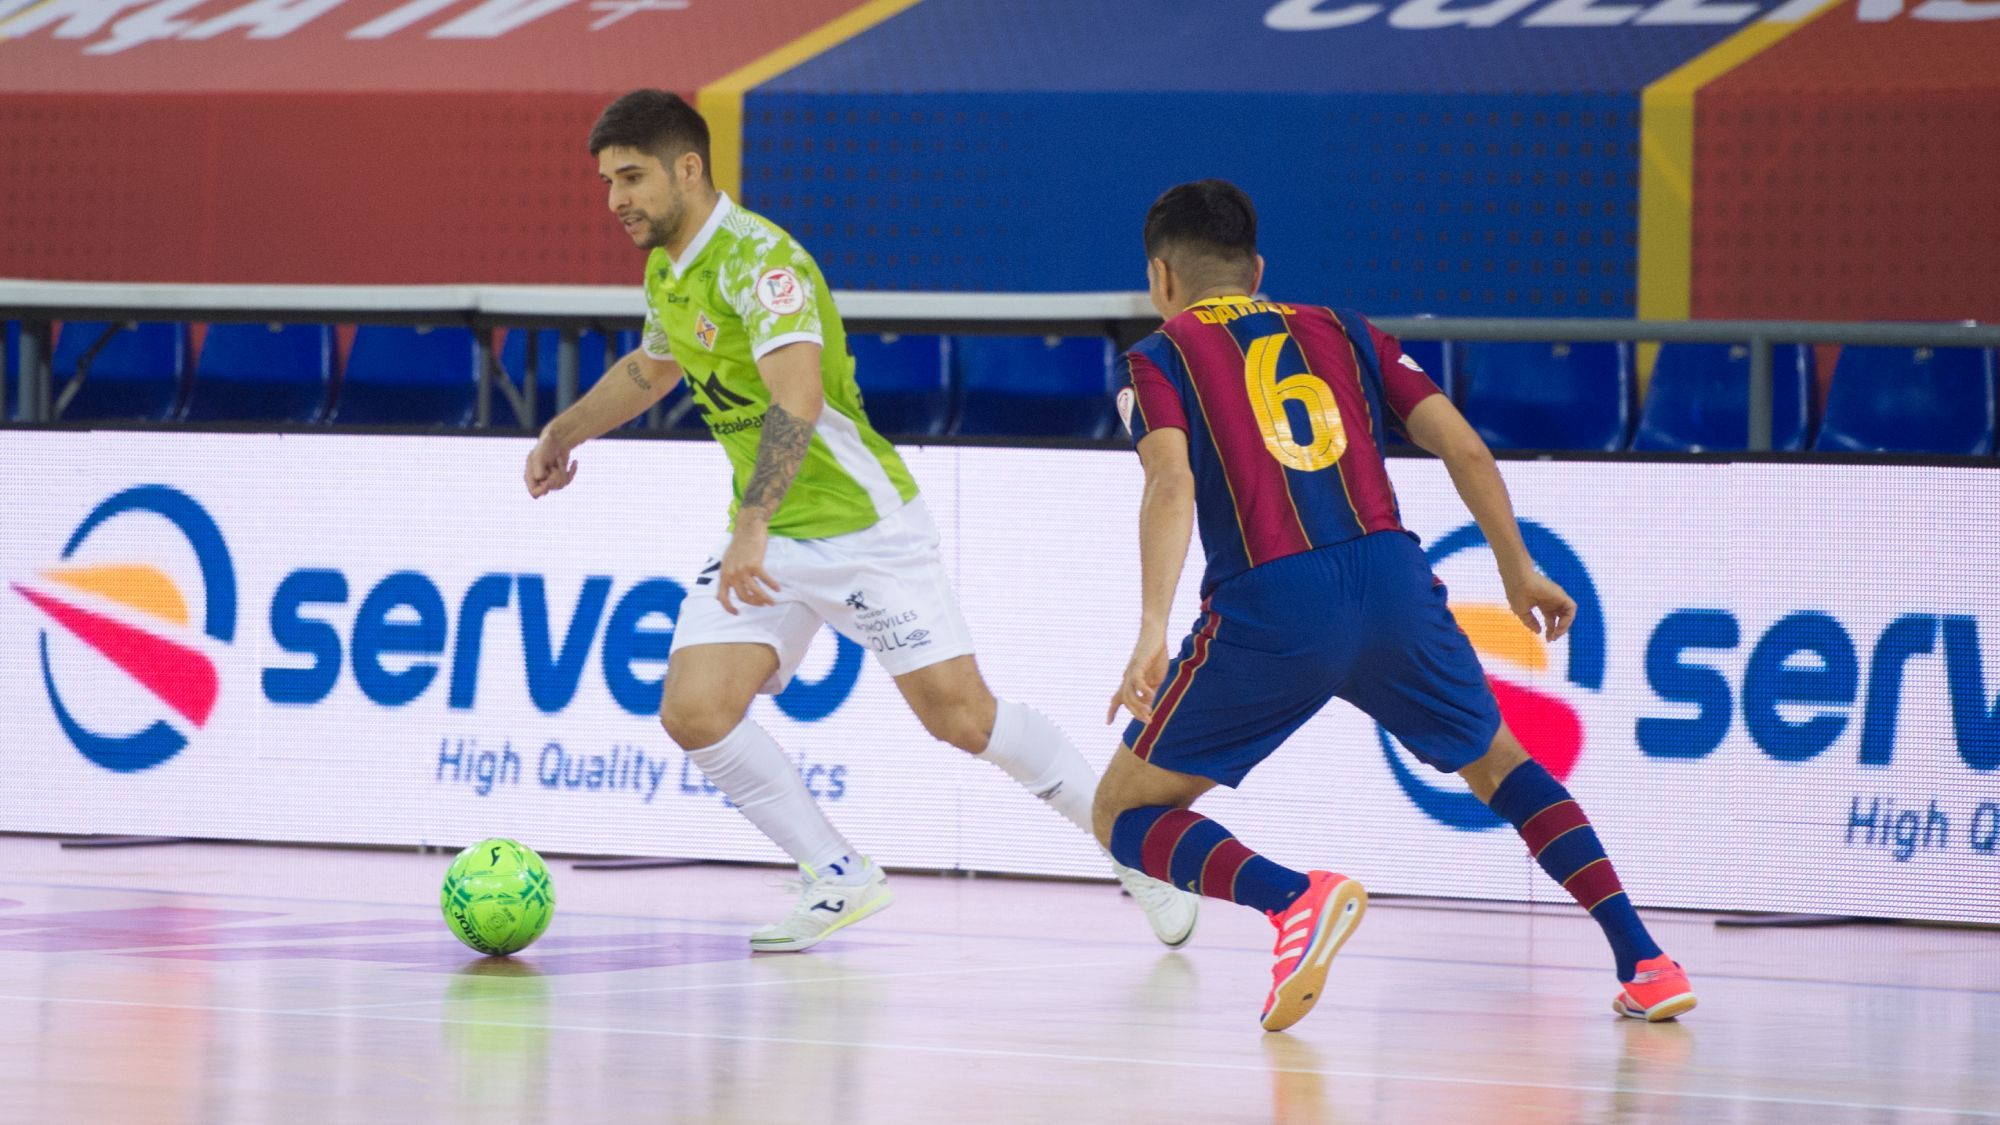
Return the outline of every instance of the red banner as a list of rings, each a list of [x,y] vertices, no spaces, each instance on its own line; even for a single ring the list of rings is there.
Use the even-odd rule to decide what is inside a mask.
[[[1767,317],[1823,320],[2000,318],[2000,103],[2000,27],[1989,21],[2000,5],[1966,0],[1923,0],[1912,15],[1895,0],[1877,1],[1817,20],[1700,92],[1697,103],[1693,229],[1693,314],[1698,317]]]
[[[0,0],[0,276],[201,282],[394,283],[495,282],[637,283],[641,259],[605,212],[603,190],[584,145],[591,125],[607,101],[631,87],[660,86],[692,97],[696,89],[857,7],[857,0],[46,0]]]

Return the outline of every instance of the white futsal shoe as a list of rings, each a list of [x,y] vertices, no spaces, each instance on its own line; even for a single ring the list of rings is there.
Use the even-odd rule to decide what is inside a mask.
[[[1199,911],[1199,896],[1179,890],[1138,870],[1114,862],[1111,866],[1123,887],[1142,908],[1156,937],[1169,948],[1178,948],[1190,940],[1195,930]]]
[[[749,944],[754,952],[788,952],[808,949],[834,932],[876,913],[893,902],[893,894],[886,885],[886,876],[872,860],[864,859],[866,877],[859,881],[843,882],[820,876],[809,868],[801,866],[800,897],[791,914],[777,923],[760,928],[751,934]]]

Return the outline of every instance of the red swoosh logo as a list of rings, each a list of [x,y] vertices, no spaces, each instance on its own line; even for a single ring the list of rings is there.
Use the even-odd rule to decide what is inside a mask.
[[[1559,780],[1567,780],[1583,749],[1583,729],[1580,718],[1570,705],[1551,695],[1489,676],[1487,681],[1496,699],[1504,721],[1530,755]]]
[[[169,706],[199,727],[207,722],[219,693],[218,677],[213,663],[199,651],[164,639],[105,616],[69,604],[14,584],[14,589],[79,638],[106,657]]]

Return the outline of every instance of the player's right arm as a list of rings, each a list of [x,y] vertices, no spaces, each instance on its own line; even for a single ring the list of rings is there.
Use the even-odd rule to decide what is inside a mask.
[[[1443,460],[1454,486],[1486,538],[1499,567],[1509,606],[1528,628],[1553,640],[1566,633],[1575,616],[1576,603],[1559,585],[1539,572],[1522,539],[1509,495],[1490,449],[1445,395],[1433,393],[1413,406],[1404,420],[1411,441]]]
[[[1150,719],[1156,695],[1169,664],[1166,647],[1168,618],[1191,541],[1195,514],[1195,481],[1190,464],[1186,430],[1161,426],[1146,433],[1136,446],[1146,475],[1140,510],[1141,582],[1141,630],[1106,716],[1109,723],[1121,705],[1142,722]]]
[[[647,411],[679,382],[683,373],[676,361],[651,355],[641,346],[619,360],[584,396],[546,425],[528,458],[523,477],[531,496],[536,498],[566,486],[574,477],[578,468],[570,455],[580,444],[609,432]]]
[[[1150,719],[1156,694],[1168,667],[1166,648],[1167,620],[1192,537],[1195,514],[1195,482],[1190,457],[1185,407],[1164,371],[1142,348],[1124,356],[1130,385],[1119,392],[1118,405],[1127,430],[1135,442],[1146,478],[1140,506],[1141,618],[1139,635],[1106,714],[1110,723],[1121,705],[1142,722]]]

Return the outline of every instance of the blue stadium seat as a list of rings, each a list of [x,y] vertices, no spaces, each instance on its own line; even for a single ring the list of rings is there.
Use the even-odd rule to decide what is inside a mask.
[[[1468,343],[1459,350],[1456,374],[1465,416],[1490,447],[1508,449],[1585,450],[1618,450],[1624,448],[1631,418],[1632,382],[1629,346],[1623,343]]]
[[[1747,449],[1749,349],[1746,345],[1714,344],[1666,344],[1660,349],[1632,445],[1634,451],[1737,451]],[[1773,391],[1771,449],[1794,452],[1805,448],[1809,424],[1809,394],[1813,365],[1811,348],[1800,345],[1775,345],[1772,350]]]
[[[329,420],[340,424],[466,426],[472,422],[477,404],[477,377],[473,331],[462,327],[416,327],[365,325],[357,329],[340,386],[336,408]]]
[[[961,337],[955,347],[962,401],[952,432],[958,434],[1100,438],[1110,433],[1115,421],[1111,380],[1112,345],[1107,338]]]
[[[857,334],[848,336],[848,344],[855,360],[855,375],[871,425],[881,434],[901,436],[936,436],[944,433],[951,418],[950,340],[936,335],[885,335]]]
[[[86,379],[76,395],[62,411],[62,420],[125,420],[164,421],[172,416],[178,403],[186,367],[188,333],[185,325],[178,323],[123,324],[99,350],[97,345],[113,325],[101,322],[65,322],[57,335],[52,360],[52,393],[59,398],[84,359],[89,356]]]
[[[1995,450],[1996,366],[1993,350],[1962,348],[1924,349],[1849,346],[1841,351],[1829,388],[1823,424],[1814,448],[1825,451],[1863,451],[1959,454],[1992,454]]]
[[[0,422],[18,418],[22,413],[19,371],[19,355],[21,327],[18,322],[10,321],[5,324],[5,338],[0,344],[4,346],[5,353],[4,372],[0,372],[0,379],[4,379],[5,396],[4,409],[0,409]]]
[[[558,353],[560,332],[551,328],[532,332],[536,339],[538,368],[536,387],[535,425],[541,426],[557,414]],[[579,335],[577,396],[583,395],[604,375],[607,366],[605,333],[588,329]],[[511,329],[506,331],[500,354],[502,368],[515,385],[519,386],[525,374],[527,341],[532,331],[524,329]],[[615,354],[621,356],[638,347],[638,332],[625,330],[612,337]],[[496,419],[512,416],[511,406],[496,400]],[[633,427],[643,425],[643,417],[627,425]]]
[[[333,382],[334,336],[332,326],[315,324],[211,324],[202,343],[189,396],[181,419],[195,422],[227,420],[308,423],[320,420]]]

